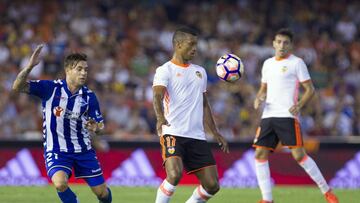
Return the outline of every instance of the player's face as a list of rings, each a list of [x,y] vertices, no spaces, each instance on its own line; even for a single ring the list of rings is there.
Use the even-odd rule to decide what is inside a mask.
[[[187,34],[185,39],[179,44],[178,49],[179,52],[183,58],[185,60],[189,61],[193,59],[196,54],[197,48],[197,37],[190,34]]]
[[[288,36],[284,35],[276,35],[275,40],[273,42],[273,46],[275,49],[275,56],[278,57],[283,58],[287,56],[290,52],[292,48],[292,44],[290,38]]]
[[[67,81],[71,82],[74,86],[81,86],[85,84],[87,79],[88,71],[88,66],[86,61],[79,61],[76,65],[75,67],[70,67],[66,69],[66,73]]]

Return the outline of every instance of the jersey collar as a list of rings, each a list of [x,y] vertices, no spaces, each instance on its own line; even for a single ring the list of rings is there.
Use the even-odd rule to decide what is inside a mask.
[[[64,80],[66,79],[62,80],[64,89],[68,96],[68,97],[72,97],[78,95],[82,95],[84,91],[84,86],[83,86],[78,90],[74,93],[71,93],[71,92],[68,87],[66,80]]]
[[[191,63],[185,64],[178,63],[173,60],[171,60],[171,64],[172,63],[183,68],[187,68],[191,65],[189,64]]]

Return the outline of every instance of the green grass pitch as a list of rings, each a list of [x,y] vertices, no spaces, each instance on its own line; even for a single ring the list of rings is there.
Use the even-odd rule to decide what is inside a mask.
[[[39,187],[16,187],[4,186],[0,188],[0,203],[60,203],[60,202],[53,186]],[[324,197],[316,187],[289,187],[291,186],[274,187],[274,198],[276,203],[326,203]],[[157,188],[137,187],[130,188],[126,187],[111,187],[113,194],[113,203],[153,203],[155,198]],[[222,188],[218,194],[207,202],[212,203],[257,203],[260,198],[260,193],[258,189],[234,189]],[[72,190],[76,193],[81,203],[98,203],[95,196],[86,185],[71,185]],[[355,203],[360,202],[360,190],[334,190],[340,199],[340,203]],[[171,202],[172,203],[184,203],[192,192],[195,186],[179,186],[176,191]]]

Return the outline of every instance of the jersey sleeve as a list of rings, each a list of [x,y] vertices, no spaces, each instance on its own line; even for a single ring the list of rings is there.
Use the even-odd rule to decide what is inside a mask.
[[[263,83],[267,83],[266,67],[266,61],[265,61],[262,67],[261,74],[261,82]]]
[[[169,74],[167,70],[163,67],[160,67],[156,69],[156,71],[153,82],[153,86],[163,86],[167,87],[168,86],[169,78]]]
[[[89,94],[89,104],[88,115],[89,119],[95,120],[98,124],[99,123],[103,122],[103,117],[100,110],[99,103],[95,94],[94,93],[90,93],[92,94]]]
[[[296,67],[296,71],[297,77],[300,82],[305,82],[311,79],[306,65],[303,60],[299,60],[299,61]]]
[[[53,91],[55,87],[55,83],[53,81],[45,80],[33,80],[29,82],[29,94],[32,95],[36,96],[42,99],[42,100],[46,100],[50,98]]]

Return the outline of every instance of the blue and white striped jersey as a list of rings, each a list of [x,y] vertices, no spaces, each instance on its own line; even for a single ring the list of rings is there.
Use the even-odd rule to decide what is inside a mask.
[[[30,81],[30,94],[38,97],[42,99],[43,119],[43,127],[44,145],[45,151],[77,153],[86,151],[91,149],[90,135],[85,126],[86,122],[90,119],[92,119],[99,123],[104,121],[100,110],[98,101],[94,92],[93,92],[85,86],[81,87],[76,93],[72,94],[68,88],[65,80],[56,80],[52,81],[46,80],[38,80],[36,81]]]

